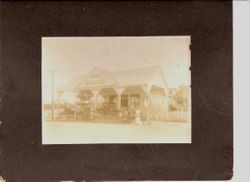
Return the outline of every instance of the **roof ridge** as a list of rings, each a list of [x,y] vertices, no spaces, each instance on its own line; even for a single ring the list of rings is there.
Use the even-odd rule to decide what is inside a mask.
[[[145,67],[143,67],[130,69],[118,70],[114,71],[110,71],[111,73],[118,72],[129,71],[142,70],[144,69],[148,69],[152,68],[150,69],[155,68],[160,68],[158,69],[162,68],[158,65],[155,66]]]

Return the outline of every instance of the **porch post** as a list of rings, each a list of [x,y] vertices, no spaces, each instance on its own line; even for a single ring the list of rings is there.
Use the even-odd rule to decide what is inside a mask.
[[[77,98],[76,100],[77,96],[77,92],[74,92],[74,100],[75,104],[74,115],[75,120],[77,120],[77,104],[76,102]]]
[[[128,94],[128,106],[130,109],[131,103],[131,94]]]
[[[121,94],[118,94],[117,97],[117,109],[120,110],[121,104]]]
[[[94,116],[96,116],[97,102],[97,98],[100,90],[91,90],[93,94],[94,102]]]
[[[118,102],[117,103],[117,108],[120,112],[121,104],[121,96],[125,89],[126,88],[114,88],[115,92],[116,90]]]
[[[150,95],[151,85],[149,85],[151,84],[147,85],[143,87],[142,87],[145,93],[145,99],[146,103],[145,101],[146,104],[145,104],[147,115],[147,123],[151,122],[150,121],[150,104],[151,106],[150,99]]]
[[[168,89],[166,88],[165,87],[164,91],[166,98],[167,105],[167,109],[166,112],[168,118],[169,110],[169,100]]]

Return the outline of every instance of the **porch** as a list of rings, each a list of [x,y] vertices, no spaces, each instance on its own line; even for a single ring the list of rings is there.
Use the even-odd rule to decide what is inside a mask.
[[[149,121],[152,115],[160,115],[168,111],[167,94],[166,89],[155,86],[149,86],[147,85],[145,86],[112,87],[106,88],[92,88],[84,89],[74,92],[75,99],[75,103],[71,107],[71,114],[66,114],[66,118],[69,117],[75,120],[93,120],[100,121],[105,120],[109,122],[111,121],[115,121],[119,123],[125,123],[134,122],[136,113],[136,110],[140,112],[139,116],[141,120],[145,121]],[[57,113],[55,119],[59,120],[63,119],[64,115],[59,112],[54,112]],[[63,93],[58,93],[58,102],[60,102],[60,95]]]

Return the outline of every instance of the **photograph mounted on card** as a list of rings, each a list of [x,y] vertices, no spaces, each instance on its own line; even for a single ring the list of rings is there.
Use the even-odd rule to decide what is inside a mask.
[[[190,71],[191,55],[190,48],[191,36],[137,36],[131,37],[125,36],[121,37],[42,37],[42,126],[43,144],[73,144],[96,143],[191,143],[191,75]]]

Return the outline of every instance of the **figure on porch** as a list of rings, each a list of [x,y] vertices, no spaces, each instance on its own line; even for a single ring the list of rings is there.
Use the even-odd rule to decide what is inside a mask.
[[[140,116],[140,111],[138,108],[135,112],[135,124],[141,125],[142,124]]]

